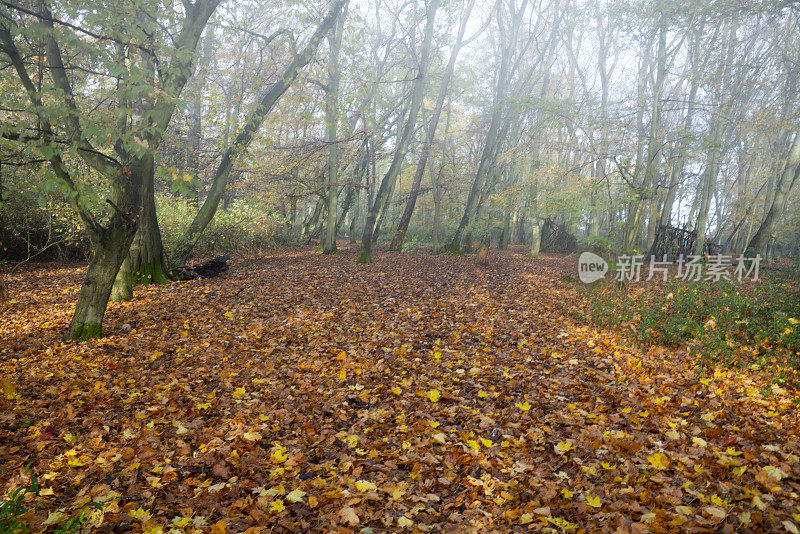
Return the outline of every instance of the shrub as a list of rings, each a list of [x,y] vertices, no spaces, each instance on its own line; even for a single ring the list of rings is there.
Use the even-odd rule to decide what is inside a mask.
[[[800,303],[797,298],[797,290],[781,283],[745,284],[722,281],[717,283],[673,281],[667,283],[642,286],[612,283],[598,284],[586,289],[591,321],[601,326],[629,331],[636,342],[645,345],[662,345],[670,347],[686,347],[695,357],[699,367],[704,368],[720,364],[732,367],[750,366],[755,369],[767,369],[781,383],[792,382],[797,385],[796,371],[800,368]]]
[[[285,223],[283,219],[260,205],[237,199],[226,209],[219,208],[214,218],[200,238],[195,249],[195,256],[200,257],[225,253],[243,253],[256,256],[263,250],[276,246],[276,236]],[[157,195],[157,209],[164,243],[167,250],[174,249],[196,214],[197,208],[195,203],[169,195]]]

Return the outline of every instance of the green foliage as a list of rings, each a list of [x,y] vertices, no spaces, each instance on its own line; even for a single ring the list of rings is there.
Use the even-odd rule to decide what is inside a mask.
[[[19,487],[10,492],[6,499],[0,502],[0,533],[7,534],[30,531],[30,522],[32,515],[32,511],[25,502],[27,497],[38,495],[40,488],[37,477],[32,473],[30,482],[25,486]],[[85,505],[73,515],[55,514],[57,522],[49,523],[56,527],[52,532],[56,534],[75,534],[93,525],[92,515],[98,511],[102,512],[104,502],[91,501]],[[61,517],[65,518],[59,521]]]
[[[53,532],[55,534],[75,534],[83,531],[87,528],[95,525],[92,519],[92,514],[98,511],[102,513],[103,507],[103,503],[108,501],[98,502],[92,501],[87,503],[74,515],[68,517],[61,522]]]
[[[419,250],[423,246],[424,242],[415,235],[414,238],[410,239],[406,238],[403,243],[402,248],[402,253],[413,253]]]
[[[276,236],[286,221],[262,205],[244,200],[236,200],[226,209],[220,209],[199,240],[195,248],[195,253],[199,257],[222,253],[231,253],[242,252],[256,256],[262,250],[276,246]],[[174,249],[196,213],[197,208],[185,200],[169,195],[157,195],[156,200],[158,217],[161,224],[162,236],[166,250]]]
[[[748,367],[767,370],[778,383],[800,384],[796,375],[800,367],[800,329],[797,322],[800,317],[800,302],[797,291],[784,284],[768,283],[754,287],[723,281],[717,283],[697,282],[689,283],[675,280],[663,285],[641,287],[612,283],[599,284],[586,289],[591,321],[601,326],[629,331],[634,339],[644,345],[659,345],[678,348],[686,347],[696,357],[699,368],[721,365],[732,367]]]
[[[577,239],[579,246],[590,251],[607,258],[615,253],[614,243],[608,237],[594,236],[588,236]]]
[[[12,491],[5,500],[0,503],[0,532],[5,533],[10,533],[21,532],[27,530],[27,521],[25,517],[29,511],[24,502],[27,494],[38,494],[39,488],[37,476],[32,475],[29,485],[17,488]]]
[[[182,197],[189,199],[196,199],[200,186],[200,182],[196,177],[181,171],[173,167],[160,167],[157,172],[158,176],[167,180],[170,184],[170,191]]]
[[[51,246],[50,250],[73,256],[84,256],[88,251],[88,242],[77,219],[68,203],[65,188],[46,169],[39,172],[27,172],[17,169],[7,173],[5,166],[3,172],[4,201],[0,204],[0,256],[10,259],[24,259],[39,252],[46,247]],[[99,211],[103,208],[98,201],[91,211]]]

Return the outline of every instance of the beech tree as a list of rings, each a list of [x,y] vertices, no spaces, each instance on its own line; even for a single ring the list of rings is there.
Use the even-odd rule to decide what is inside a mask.
[[[6,3],[0,25],[0,48],[9,59],[28,100],[26,110],[29,121],[15,123],[19,141],[33,145],[50,166],[55,178],[66,188],[69,201],[91,240],[94,249],[66,337],[77,341],[99,336],[113,282],[133,240],[144,211],[144,200],[154,172],[154,155],[169,124],[181,92],[191,74],[195,49],[206,24],[220,0],[187,0],[176,6],[148,0],[120,3],[109,2],[87,9],[82,2],[63,3],[64,12],[53,14],[45,0],[38,1],[34,10]],[[84,200],[90,176],[79,168],[79,160],[104,179],[109,188],[104,215],[93,212]],[[25,58],[38,51],[46,57],[40,88],[35,84]],[[103,88],[100,104],[80,93],[89,85],[87,78]]]

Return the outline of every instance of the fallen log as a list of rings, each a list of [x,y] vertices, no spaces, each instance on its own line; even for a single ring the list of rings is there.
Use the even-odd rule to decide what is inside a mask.
[[[175,279],[182,281],[191,280],[201,278],[211,278],[219,276],[228,271],[229,267],[227,261],[230,259],[228,255],[224,255],[212,258],[198,264],[191,266],[180,266],[173,269],[173,275]]]

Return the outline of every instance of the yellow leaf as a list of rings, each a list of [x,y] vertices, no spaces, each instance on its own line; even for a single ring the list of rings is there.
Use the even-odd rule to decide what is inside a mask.
[[[368,481],[362,480],[358,480],[355,485],[358,490],[364,492],[369,491],[373,491],[377,490],[377,486],[373,483]]]
[[[572,443],[566,442],[559,442],[554,448],[557,453],[562,455],[569,451],[574,449],[574,445]]]
[[[151,518],[151,512],[147,511],[140,507],[129,511],[129,516],[134,519],[143,523],[147,521]]]
[[[478,392],[478,396],[481,398],[488,398],[490,395],[486,391],[480,390]]]
[[[173,520],[172,525],[177,528],[183,528],[189,525],[189,524],[192,520],[191,516],[187,516],[183,517],[175,517]]]
[[[706,448],[707,447],[707,443],[704,439],[696,437],[692,437],[692,442],[696,445],[702,448]]]
[[[669,465],[669,458],[663,452],[658,452],[653,455],[647,458],[649,463],[658,469],[666,469]]]
[[[300,502],[307,493],[299,489],[296,489],[286,495],[286,501],[293,503]]]
[[[401,516],[398,520],[398,526],[402,528],[409,528],[413,525],[413,521],[405,516]]]
[[[238,399],[239,399],[244,396],[245,392],[245,388],[243,387],[239,387],[234,390],[232,394],[233,398]]]
[[[272,502],[270,507],[270,511],[278,513],[283,511],[285,510],[285,506],[283,500],[277,500]]]
[[[602,467],[607,470],[612,470],[616,469],[617,465],[615,464],[610,464],[609,462],[605,461],[601,463],[601,465]]]
[[[569,522],[569,521],[562,518],[548,517],[547,520],[551,523],[565,530],[577,528],[577,524]]]
[[[47,518],[43,521],[42,526],[48,526],[60,523],[69,516],[60,511],[56,511],[54,512],[49,512]]]
[[[514,405],[518,408],[523,411],[527,411],[530,410],[531,406],[532,405],[528,402],[526,401],[523,403],[518,402]]]
[[[587,496],[586,500],[590,507],[599,508],[603,505],[599,497],[595,496]]]
[[[711,498],[711,502],[716,505],[723,508],[728,508],[729,504],[729,503],[724,500],[716,494],[714,494]]]
[[[524,513],[519,519],[520,523],[524,525],[533,522],[533,518],[532,514],[528,513]]]
[[[704,421],[711,422],[715,420],[719,412],[708,412],[704,414],[701,417]]]
[[[494,446],[493,442],[491,440],[483,438],[480,438],[480,441],[485,447],[490,448]]]
[[[391,387],[391,392],[395,394],[396,395],[400,395],[402,392],[401,388],[397,387],[398,386],[395,386]]]
[[[581,471],[584,473],[594,476],[596,476],[597,473],[596,466],[581,466]]]
[[[437,402],[441,397],[440,393],[437,389],[433,389],[428,392],[428,397],[431,402]]]
[[[477,451],[480,451],[480,444],[478,441],[474,440],[468,440],[466,444],[467,444],[467,446]]]
[[[571,491],[565,488],[564,487],[561,491],[561,495],[566,499],[569,499],[573,497],[574,493]]]
[[[347,372],[345,368],[341,368],[338,374],[338,379],[343,381],[347,379]]]
[[[233,317],[233,313],[230,311],[226,311],[224,315],[228,318],[232,318]]]
[[[7,400],[14,400],[17,396],[17,387],[15,383],[10,380],[6,378],[0,378],[0,389],[5,395]]]
[[[271,459],[273,463],[280,464],[286,461],[288,457],[286,453],[286,449],[281,447],[277,447],[271,454]]]

